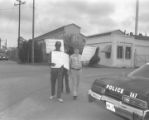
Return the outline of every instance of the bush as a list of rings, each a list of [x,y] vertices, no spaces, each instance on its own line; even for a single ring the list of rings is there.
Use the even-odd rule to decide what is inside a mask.
[[[32,40],[28,40],[30,41],[23,41],[20,46],[19,51],[19,58],[21,63],[31,63],[32,61],[31,62],[32,58]],[[42,53],[43,55],[41,45],[39,45],[35,40],[34,47],[34,62],[38,63],[36,62],[42,62],[42,56],[43,58]]]

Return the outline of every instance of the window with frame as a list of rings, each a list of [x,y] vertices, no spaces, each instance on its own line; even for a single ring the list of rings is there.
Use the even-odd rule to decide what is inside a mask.
[[[125,58],[127,59],[131,59],[131,47],[126,47],[125,54]]]
[[[123,57],[123,46],[117,46],[117,57],[118,59],[122,59]]]
[[[105,52],[105,57],[108,59],[112,58],[111,57],[111,52]]]

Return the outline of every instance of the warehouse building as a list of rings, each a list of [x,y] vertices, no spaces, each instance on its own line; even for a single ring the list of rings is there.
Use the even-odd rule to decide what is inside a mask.
[[[65,40],[66,36],[68,37],[72,35],[77,35],[81,38],[79,39],[83,39],[85,44],[86,37],[81,33],[81,27],[75,24],[69,24],[64,26],[63,26],[49,32],[39,36],[35,38],[35,42],[36,40],[42,47],[43,56],[43,60],[45,61],[47,60],[46,49],[45,40],[47,39],[51,40],[49,39],[61,39]]]
[[[149,62],[149,37],[140,35],[136,36],[135,36],[131,34],[127,35],[123,32],[120,30],[115,30],[113,31],[107,32],[105,33],[88,36],[86,41],[86,45],[91,46],[99,47],[100,48],[99,57],[100,55],[100,60],[99,64],[102,65],[113,67],[134,67],[139,66],[147,62]]]

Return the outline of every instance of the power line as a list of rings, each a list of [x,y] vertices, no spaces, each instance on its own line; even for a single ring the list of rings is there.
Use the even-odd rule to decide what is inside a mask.
[[[6,11],[10,10],[15,9],[13,6],[12,8],[8,8],[0,9],[0,11]]]
[[[10,12],[8,11],[13,12],[10,10],[14,10],[18,8],[12,7],[8,8],[4,8],[0,9],[0,13],[1,11],[4,12]],[[20,9],[24,9],[29,8],[29,6],[24,6]],[[40,10],[40,8],[36,7],[36,9]],[[30,8],[34,9],[33,8],[33,7],[30,6]],[[16,5],[15,4],[15,6],[16,6]],[[35,6],[34,5],[34,7],[35,7]]]

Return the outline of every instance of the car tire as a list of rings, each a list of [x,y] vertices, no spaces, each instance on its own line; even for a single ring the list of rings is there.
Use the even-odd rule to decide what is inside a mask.
[[[144,120],[140,118],[137,114],[133,113],[133,120]]]
[[[149,120],[149,113],[145,116],[144,120]]]

